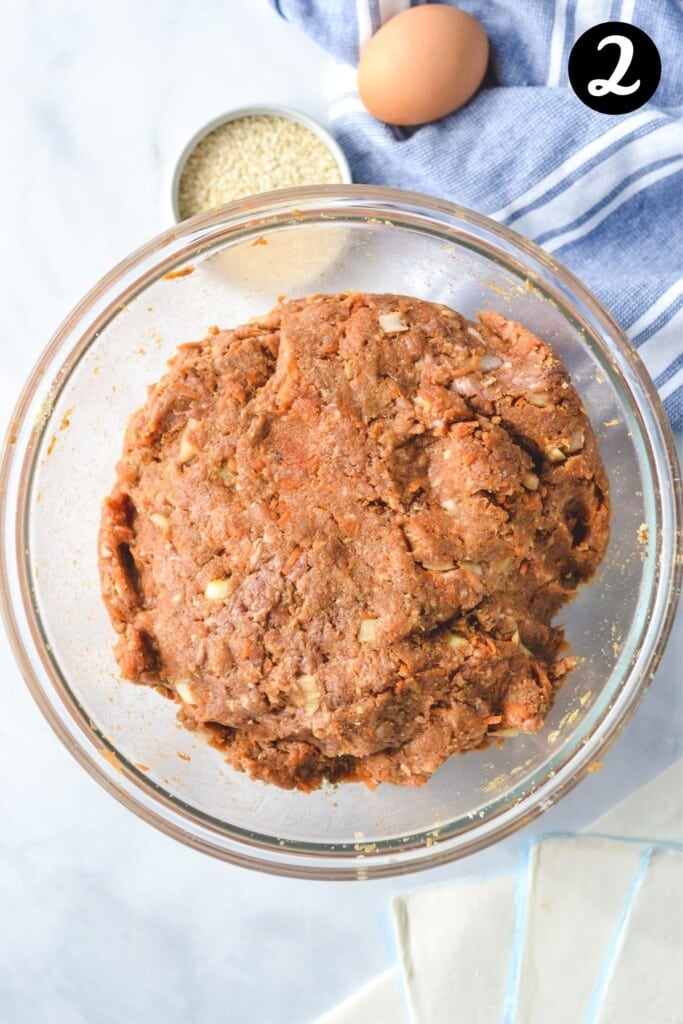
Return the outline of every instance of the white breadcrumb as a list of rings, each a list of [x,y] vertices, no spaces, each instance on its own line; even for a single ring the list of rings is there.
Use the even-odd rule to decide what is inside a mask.
[[[200,141],[187,159],[179,184],[178,199],[180,218],[184,219],[203,211],[216,208],[230,201],[262,192],[301,185],[333,184],[342,182],[342,174],[333,154],[322,140],[306,126],[279,115],[248,115],[226,123],[213,130]]]

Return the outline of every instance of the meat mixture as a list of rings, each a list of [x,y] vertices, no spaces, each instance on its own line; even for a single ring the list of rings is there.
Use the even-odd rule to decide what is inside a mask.
[[[179,718],[187,728],[209,734],[235,768],[283,787],[312,790],[327,780],[420,785],[452,754],[480,748],[502,730],[537,731],[572,660],[562,656],[563,633],[551,620],[600,563],[609,537],[609,503],[606,477],[587,416],[560,360],[544,342],[496,312],[483,312],[475,324],[447,307],[405,296],[347,293],[284,301],[262,318],[182,346],[128,425],[115,488],[104,504],[99,544],[102,592],[119,638],[115,652],[124,678],[155,687],[179,702]]]

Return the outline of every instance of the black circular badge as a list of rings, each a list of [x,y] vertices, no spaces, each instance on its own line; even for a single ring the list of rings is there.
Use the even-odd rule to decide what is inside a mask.
[[[655,92],[661,76],[661,59],[655,43],[642,29],[628,23],[613,21],[595,25],[580,36],[572,48],[568,64],[568,76],[573,90],[582,102],[597,112],[613,115],[630,113],[645,104]]]

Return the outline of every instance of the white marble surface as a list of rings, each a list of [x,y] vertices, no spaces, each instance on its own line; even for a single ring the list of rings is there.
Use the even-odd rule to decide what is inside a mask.
[[[178,844],[139,821],[96,785],[63,749],[29,697],[4,636],[0,633],[0,1020],[9,1024],[116,1024],[120,1022],[305,1024],[391,962],[382,922],[392,893],[409,887],[511,866],[527,836],[549,829],[578,829],[681,753],[680,641],[671,644],[655,681],[633,721],[605,759],[605,765],[538,823],[495,849],[467,861],[401,880],[366,883],[311,883],[260,875],[216,862]],[[1,189],[0,424],[3,434],[20,386],[50,334],[80,296],[115,262],[169,224],[166,189],[175,154],[198,125],[228,107],[262,101],[292,104],[324,122],[331,61],[309,41],[279,19],[262,0],[204,0],[200,5],[171,0],[51,0],[10,0],[3,7],[0,59]]]

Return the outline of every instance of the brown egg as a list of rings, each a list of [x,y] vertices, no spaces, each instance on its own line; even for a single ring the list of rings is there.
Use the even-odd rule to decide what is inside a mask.
[[[480,85],[485,73],[488,59],[488,39],[479,21],[467,13],[444,4],[426,4],[403,11],[386,22],[370,40],[362,54],[358,69],[358,88],[362,102],[375,117],[390,124],[407,126],[423,124],[451,113],[468,101]]]

